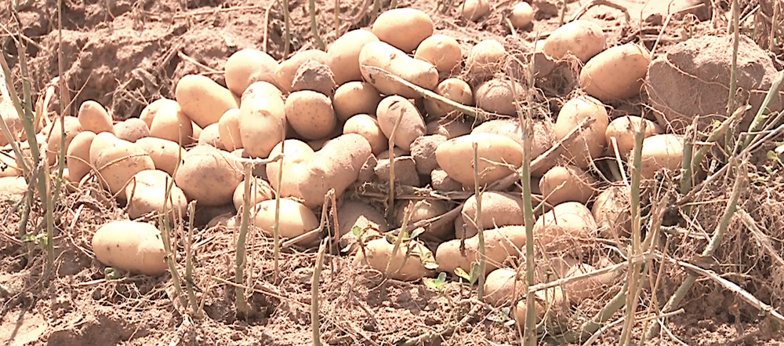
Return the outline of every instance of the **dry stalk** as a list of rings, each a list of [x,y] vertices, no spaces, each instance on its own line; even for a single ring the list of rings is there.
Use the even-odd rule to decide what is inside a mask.
[[[311,26],[311,30],[320,50],[325,51],[326,49],[326,45],[319,32],[317,20],[316,15],[316,11],[315,0],[309,0],[309,11]]]
[[[388,140],[389,154],[389,189],[388,198],[387,219],[391,222],[394,215],[395,195],[395,164],[394,139],[405,111],[401,109]]]
[[[244,186],[244,191],[241,220],[239,233],[236,244],[235,277],[235,283],[239,285],[244,282],[244,269],[246,262],[245,254],[246,250],[246,239],[249,227],[251,205],[250,200],[252,168],[247,162],[244,166],[244,173],[245,177]],[[251,310],[245,299],[245,290],[239,287],[235,287],[235,303],[238,313],[246,317],[251,316]]]
[[[479,184],[479,174],[478,165],[479,161],[478,152],[478,143],[474,142],[472,143],[473,155],[473,166],[475,198],[476,198],[476,226],[478,230],[477,236],[478,236],[480,256],[479,261],[479,267],[478,298],[482,302],[484,298],[485,271],[486,263],[486,254],[482,214],[482,193]]]
[[[320,276],[322,271],[325,251],[326,247],[326,240],[323,240],[320,244],[316,260],[316,262],[312,279],[311,296],[311,324],[313,336],[313,346],[321,346],[319,312],[319,292]]]

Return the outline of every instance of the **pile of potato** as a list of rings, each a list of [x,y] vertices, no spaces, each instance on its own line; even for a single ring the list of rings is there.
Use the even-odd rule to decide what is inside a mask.
[[[131,220],[168,211],[174,219],[184,216],[188,201],[197,200],[199,208],[221,207],[250,208],[253,224],[268,236],[273,233],[276,194],[280,196],[280,234],[285,238],[297,238],[320,226],[318,214],[329,190],[340,200],[338,214],[342,246],[358,260],[399,280],[416,280],[442,271],[471,270],[471,263],[479,260],[478,232],[483,232],[487,257],[487,301],[497,306],[515,301],[513,285],[522,285],[520,274],[509,268],[521,255],[527,240],[560,260],[539,263],[538,282],[577,275],[611,263],[585,263],[572,251],[600,236],[612,239],[629,237],[629,190],[624,184],[602,185],[595,174],[597,165],[631,160],[635,131],[645,122],[642,177],[653,178],[661,170],[679,170],[683,139],[636,115],[611,119],[604,104],[638,96],[651,58],[643,46],[627,44],[606,49],[602,29],[592,22],[579,20],[560,27],[539,45],[544,55],[556,62],[577,60],[583,65],[579,80],[582,92],[565,102],[551,119],[534,119],[533,159],[557,144],[585,119],[594,121],[573,141],[564,143],[562,155],[532,172],[537,204],[545,203],[534,225],[535,240],[526,239],[520,189],[512,186],[481,194],[481,225],[477,221],[477,196],[467,198],[456,218],[423,224],[419,238],[403,240],[399,249],[384,232],[440,216],[461,204],[447,199],[398,200],[387,221],[382,204],[351,196],[355,184],[388,183],[393,164],[396,184],[426,187],[442,192],[474,191],[473,146],[478,151],[479,186],[487,187],[520,169],[523,159],[523,145],[517,109],[530,87],[499,72],[508,54],[502,43],[492,40],[477,42],[470,51],[463,51],[455,38],[434,33],[433,21],[422,11],[403,8],[382,13],[369,30],[352,30],[333,42],[327,51],[305,50],[279,63],[260,50],[246,49],[234,53],[225,64],[225,87],[205,76],[184,76],[176,86],[175,98],[156,100],[138,116],[116,124],[101,105],[91,101],[83,103],[77,117],[66,117],[67,179],[75,185],[93,178],[125,205]],[[166,271],[159,234],[142,222],[124,221],[107,224],[97,231],[92,244],[99,261],[119,268],[153,276]],[[538,293],[542,311],[557,304],[575,304],[598,293],[615,278],[605,275]],[[464,105],[475,105],[493,115],[484,123],[466,117],[440,101],[424,97],[389,74]],[[58,123],[43,130],[41,139],[48,137],[48,159],[55,164],[60,141]],[[245,159],[272,159],[281,154],[283,159],[254,167],[252,176],[244,176]],[[482,11],[482,1],[467,1],[462,13],[471,18]],[[321,235],[315,233],[298,241],[302,247],[313,246]],[[245,179],[252,185],[251,205],[243,205]],[[467,8],[476,2],[481,8]]]

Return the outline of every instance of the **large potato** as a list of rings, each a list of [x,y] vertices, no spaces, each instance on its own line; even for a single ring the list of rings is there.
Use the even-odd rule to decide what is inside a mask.
[[[640,174],[643,179],[650,179],[654,178],[657,172],[664,170],[677,172],[682,167],[684,138],[682,136],[671,134],[664,134],[662,135],[656,135],[649,137],[644,140],[641,154],[641,163]],[[634,155],[630,155],[629,161],[630,165],[633,163]]]
[[[471,133],[491,133],[503,135],[518,142],[522,146],[524,146],[522,130],[519,119],[495,119],[484,122],[472,130]],[[546,120],[533,120],[532,150],[531,155],[532,160],[543,154],[554,145],[554,141],[552,127],[552,123]],[[540,176],[551,167],[547,167],[540,172],[536,171],[530,172],[534,176]]]
[[[149,105],[143,110],[142,115],[151,118],[147,123],[150,136],[176,142],[182,145],[186,145],[191,144],[194,132],[193,123],[182,111],[181,107],[176,101],[167,99],[161,99],[155,101]]]
[[[538,218],[534,226],[534,236],[538,245],[542,246],[545,251],[562,251],[574,248],[574,244],[584,243],[590,240],[594,237],[598,227],[589,209],[584,205],[578,202],[566,202],[556,206]]]
[[[182,190],[173,183],[173,179],[168,173],[157,170],[147,170],[136,173],[124,190],[128,199],[128,206],[127,211],[130,218],[135,219],[153,213],[158,216],[166,211],[172,219],[178,219],[184,216],[187,206],[187,200]],[[166,199],[167,190],[172,183],[169,193],[169,200]]]
[[[163,139],[151,137],[139,139],[135,144],[151,157],[155,166],[155,169],[163,171],[173,176],[178,165],[181,159],[184,155],[183,149],[175,142]]]
[[[406,99],[400,96],[388,96],[380,102],[376,113],[378,122],[381,129],[387,138],[391,138],[394,145],[408,151],[411,145],[416,138],[424,135],[426,131],[425,123],[416,107]],[[399,117],[402,117],[397,128],[395,126]],[[393,137],[393,129],[395,132]]]
[[[225,69],[225,78],[228,89],[235,95],[242,95],[251,84],[261,81],[275,83],[275,73],[278,68],[278,63],[270,56],[266,53],[256,49],[243,49],[231,55],[226,62]]]
[[[549,204],[554,205],[569,201],[575,201],[585,204],[593,196],[594,190],[593,185],[596,183],[592,176],[578,167],[569,165],[555,166],[542,176],[539,182],[540,192],[546,199]]]
[[[460,7],[461,17],[469,21],[476,21],[483,17],[491,12],[491,3],[487,0],[465,0]]]
[[[268,82],[258,82],[250,85],[242,96],[239,119],[239,127],[242,143],[246,153],[252,157],[267,157],[274,146],[283,140],[285,133],[285,106],[282,94],[278,88]]]
[[[572,55],[577,58],[580,62],[584,63],[604,49],[605,43],[605,37],[600,26],[590,21],[584,20],[577,20],[561,26],[557,29],[544,41],[543,50],[545,54],[557,60],[562,59],[568,55]]]
[[[507,226],[488,230],[483,233],[485,244],[486,266],[486,274],[495,269],[500,267],[509,259],[520,256],[522,247],[526,244],[525,226]],[[466,273],[470,272],[472,262],[479,262],[480,257],[479,242],[478,235],[475,235],[465,240],[465,248],[461,252],[461,239],[456,239],[444,242],[439,245],[436,251],[436,261],[439,267],[439,271],[454,272],[456,268],[462,268]]]
[[[275,73],[275,80],[282,91],[288,92],[292,92],[292,84],[298,69],[306,62],[310,60],[314,60],[327,65],[329,59],[327,53],[323,51],[315,49],[301,51],[280,64]]]
[[[432,259],[432,253],[423,245],[415,240],[411,240],[409,244],[403,244],[395,251],[395,245],[387,241],[386,237],[373,240],[367,242],[364,247],[357,252],[355,258],[355,264],[362,264],[367,265],[383,273],[387,273],[390,278],[405,281],[413,281],[421,279],[423,277],[432,275],[433,271],[427,268],[422,261],[429,257]]]
[[[641,45],[629,43],[607,49],[590,59],[580,72],[579,83],[582,89],[588,94],[602,101],[606,102],[626,99],[640,94],[651,59],[650,53]]]
[[[363,136],[370,144],[373,154],[377,155],[387,150],[388,150],[388,140],[381,129],[376,118],[366,114],[358,114],[349,118],[345,123],[343,129],[343,134],[354,133]]]
[[[522,98],[527,92],[521,84],[513,80],[497,79],[492,79],[478,86],[475,92],[476,106],[486,111],[503,115],[516,116],[518,100]]]
[[[128,141],[133,143],[142,138],[149,137],[150,135],[150,130],[144,121],[138,118],[131,118],[114,125],[114,130],[113,132],[117,138]]]
[[[615,148],[612,143],[613,137],[617,144],[619,155],[624,160],[628,158],[634,148],[636,133],[644,121],[645,129],[644,137],[646,138],[663,132],[660,126],[653,122],[638,116],[624,116],[615,119],[610,122],[605,132],[605,135],[608,151],[613,154],[615,153]]]
[[[337,85],[334,81],[334,76],[331,70],[327,64],[314,60],[307,60],[297,69],[291,87],[291,91],[296,91],[309,90],[316,91],[325,95],[332,97],[337,86]]]
[[[183,113],[191,120],[202,128],[218,122],[221,116],[228,110],[234,108],[238,108],[237,102],[231,91],[218,84],[211,79],[207,77],[199,75],[185,75],[177,84],[175,91],[175,99],[180,106]]]
[[[499,268],[489,273],[485,279],[484,288],[484,301],[493,306],[502,306],[510,304],[514,302],[518,299],[524,296],[526,286],[524,277],[519,278],[516,270],[509,268]],[[525,272],[520,272],[524,276]]]
[[[67,167],[69,172],[69,181],[76,183],[80,182],[83,177],[89,173],[91,169],[90,162],[90,147],[95,136],[95,133],[89,131],[85,131],[76,135],[67,149],[66,158]]]
[[[334,81],[339,85],[343,84],[350,81],[360,81],[362,77],[359,65],[359,54],[366,43],[378,41],[378,38],[372,32],[362,29],[347,32],[330,45],[327,51],[328,57],[328,64],[334,75]]]
[[[122,270],[154,276],[160,275],[168,269],[165,259],[166,254],[163,245],[159,230],[155,226],[145,223],[124,220],[122,221],[112,221],[105,224],[96,231],[92,239],[92,248],[97,259],[104,264]]]
[[[234,191],[242,179],[242,170],[230,154],[210,146],[196,146],[184,154],[183,160],[175,175],[175,182],[190,200],[197,200],[199,204],[206,206],[218,206],[232,202]]]
[[[363,47],[359,56],[360,68],[364,80],[370,83],[383,94],[392,95],[396,94],[409,98],[419,98],[423,97],[412,89],[373,69],[380,69],[420,87],[432,90],[438,85],[438,72],[432,64],[421,60],[411,58],[402,51],[384,42],[370,42]]]
[[[335,92],[333,99],[333,104],[334,110],[340,121],[345,121],[353,116],[357,114],[366,114],[375,115],[376,110],[381,99],[379,93],[372,84],[366,82],[352,81],[341,85]]]
[[[314,91],[307,90],[292,92],[286,99],[284,107],[287,121],[296,132],[304,138],[309,140],[322,139],[328,136],[335,128],[337,124],[337,120],[332,107],[332,103],[329,97]]]
[[[466,61],[466,66],[469,75],[471,75],[476,78],[480,78],[486,75],[491,75],[502,69],[502,65],[506,57],[507,52],[502,44],[495,40],[490,39],[478,42],[472,49]]]
[[[456,102],[465,105],[474,105],[474,100],[473,93],[470,87],[465,81],[455,78],[448,78],[439,83],[435,90],[437,94]],[[453,107],[432,98],[425,98],[424,101],[425,109],[429,117],[442,117],[454,111]]]
[[[406,53],[409,53],[419,46],[422,41],[433,34],[434,26],[432,19],[424,12],[410,8],[400,8],[386,11],[379,16],[373,24],[372,29],[373,33],[382,41],[388,43]]]
[[[228,151],[232,151],[243,148],[239,123],[240,113],[239,109],[231,109],[222,116],[218,123],[218,131],[220,140],[224,148]]]
[[[477,143],[477,153],[479,162],[477,166],[479,185],[489,184],[510,174],[522,165],[523,149],[517,142],[502,135],[492,134],[473,134],[451,139],[440,145],[436,151],[436,158],[440,167],[452,178],[466,186],[474,186],[473,153],[473,143]]]
[[[559,113],[553,129],[555,139],[559,141],[563,139],[586,118],[591,118],[595,120],[592,125],[584,130],[577,138],[569,143],[564,143],[564,151],[563,156],[571,163],[581,168],[585,168],[589,167],[592,160],[601,156],[604,150],[606,144],[605,133],[609,123],[609,118],[603,104],[594,98],[587,96],[580,96],[570,100],[564,105]]]
[[[313,212],[304,205],[291,199],[280,198],[279,219],[279,235],[283,238],[295,238],[315,229],[319,227],[319,220]],[[269,236],[273,236],[275,221],[276,200],[272,199],[258,203],[254,216],[255,226],[260,228],[265,235]],[[301,240],[298,244],[308,245],[319,238],[319,233],[314,233],[313,235]]]
[[[463,60],[461,48],[456,40],[450,36],[442,35],[433,35],[421,42],[418,47],[415,54],[415,58],[426,61],[434,65],[439,72],[445,73],[449,73],[459,66]]]
[[[503,192],[487,191],[482,194],[482,225],[477,225],[477,199],[475,195],[466,200],[461,212],[463,222],[468,232],[475,233],[480,228],[484,230],[497,227],[517,225],[524,225],[523,202],[520,194],[515,194]]]
[[[125,186],[135,174],[141,171],[155,169],[154,163],[151,157],[137,145],[117,138],[109,132],[103,132],[95,136],[91,143],[89,151],[90,161],[97,171],[99,175],[99,180],[103,186],[107,188],[113,195],[117,195],[120,200],[125,200]]]
[[[78,113],[78,119],[83,131],[90,131],[94,133],[107,132],[114,133],[112,118],[101,104],[95,101],[89,100],[82,103]]]

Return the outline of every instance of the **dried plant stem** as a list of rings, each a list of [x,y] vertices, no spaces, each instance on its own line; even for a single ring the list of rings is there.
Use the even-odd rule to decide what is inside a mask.
[[[281,0],[283,9],[284,21],[284,33],[283,38],[284,44],[283,55],[283,59],[286,59],[288,56],[290,51],[291,37],[291,23],[289,7],[289,0]]]
[[[340,0],[335,0],[334,3],[334,17],[335,35],[335,39],[339,38],[340,36],[340,27],[341,23],[340,18]]]
[[[313,346],[322,346],[320,334],[319,311],[319,290],[320,276],[322,271],[325,251],[326,247],[326,240],[323,240],[320,244],[316,260],[316,263],[312,279],[311,296],[311,324],[313,332]]]
[[[176,267],[175,259],[176,257],[175,251],[172,245],[171,237],[172,229],[169,217],[169,201],[171,197],[171,191],[174,185],[174,181],[167,178],[166,184],[167,188],[165,194],[165,198],[163,206],[163,212],[159,219],[159,226],[161,229],[161,237],[166,255],[166,261],[172,276],[172,283],[174,287],[176,296],[180,301],[180,303],[183,308],[187,308],[188,302],[182,291],[182,287],[180,277]]]
[[[315,0],[309,0],[309,11],[311,26],[311,30],[314,37],[319,47],[322,51],[326,51],[326,45],[319,32],[319,30],[316,15],[316,11]]]
[[[780,28],[777,23],[779,19],[779,9],[782,5],[781,3],[776,1],[772,1],[773,13],[771,19],[771,28],[769,36],[768,48],[770,51],[774,51],[776,39],[777,30]]]
[[[275,212],[273,228],[273,256],[274,278],[276,282],[280,279],[280,265],[279,267],[281,246],[280,241],[280,206],[281,194],[283,183],[284,160],[282,158],[279,163],[278,178],[278,191],[276,191],[275,200]],[[282,141],[281,142],[281,155],[285,155],[285,128],[284,128]]]
[[[780,71],[777,77],[773,82],[764,99],[762,104],[759,109],[749,128],[748,132],[749,134],[753,133],[759,129],[767,119],[768,110],[771,105],[779,96],[779,92],[784,86],[784,71]],[[744,141],[742,148],[746,149],[749,145],[754,137],[749,135]],[[762,132],[756,135],[761,136]]]
[[[396,194],[395,183],[395,160],[396,158],[394,150],[394,139],[404,114],[403,108],[401,109],[388,140],[389,156],[389,187],[388,200],[387,213],[386,217],[391,223],[394,216],[394,210]]]
[[[252,170],[251,165],[246,163],[244,166],[245,181],[244,182],[244,191],[241,220],[239,234],[237,239],[236,250],[235,284],[241,285],[244,281],[245,251],[246,253],[246,239],[249,227],[251,205],[250,200]],[[251,310],[245,299],[245,290],[240,287],[235,287],[235,303],[238,313],[244,316],[250,316]]]
[[[201,319],[203,316],[194,291],[193,274],[193,237],[195,218],[195,209],[196,201],[193,201],[188,204],[188,210],[189,220],[187,237],[186,242],[186,272],[185,276],[186,288],[192,311],[192,316],[197,319]]]
[[[728,116],[735,111],[735,99],[737,91],[737,60],[739,41],[739,9],[737,0],[732,0],[731,11],[732,9],[732,22],[731,29],[733,33],[733,51],[731,63],[730,85],[729,90],[729,95],[727,109],[727,114]]]
[[[479,264],[478,299],[483,302],[484,296],[485,275],[486,259],[486,254],[482,214],[482,193],[479,184],[479,170],[478,143],[474,142],[472,143],[473,155],[473,166],[475,198],[476,198],[476,226],[478,230],[479,249],[480,253]]]

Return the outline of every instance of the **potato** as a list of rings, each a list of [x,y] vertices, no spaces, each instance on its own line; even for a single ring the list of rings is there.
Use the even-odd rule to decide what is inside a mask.
[[[600,228],[600,236],[613,240],[617,239],[622,236],[628,236],[631,232],[630,186],[622,185],[613,185],[602,191],[597,197],[594,202],[591,210],[595,220]]]
[[[127,211],[130,218],[135,219],[150,214],[159,215],[167,211],[173,220],[181,218],[185,215],[188,202],[182,190],[174,184],[168,192],[169,200],[166,199],[167,194],[170,184],[173,184],[173,179],[168,173],[157,170],[148,170],[138,172],[131,180],[124,190],[128,199],[128,207]]]
[[[464,105],[474,105],[474,99],[472,91],[470,87],[466,82],[456,78],[448,78],[438,84],[435,91],[438,94],[451,100]],[[442,117],[454,111],[454,108],[437,100],[429,98],[425,98],[424,103],[428,116],[435,117]]]
[[[532,23],[533,19],[534,13],[533,9],[530,4],[521,1],[513,6],[510,14],[509,15],[509,19],[512,25],[516,29],[520,29],[524,28],[528,26]]]
[[[427,62],[411,58],[402,51],[384,42],[370,42],[365,45],[359,55],[360,70],[365,81],[369,82],[382,93],[388,95],[396,94],[409,98],[421,98],[421,95],[410,88],[396,81],[373,68],[384,70],[389,73],[420,87],[431,90],[438,85],[438,72],[434,66]]]
[[[150,131],[146,124],[143,120],[136,118],[131,118],[121,122],[114,125],[114,133],[117,138],[128,141],[133,143],[137,141],[142,138],[149,137],[150,135]]]
[[[341,252],[353,254],[359,249],[358,238],[353,232],[354,228],[359,228],[363,233],[363,240],[370,236],[376,236],[389,230],[390,228],[383,213],[374,208],[370,204],[360,201],[354,200],[350,200],[344,202],[337,210]]]
[[[337,86],[334,80],[334,75],[327,64],[313,60],[308,60],[301,65],[297,70],[291,85],[291,90],[296,91],[309,90],[318,92],[328,96],[332,97]]]
[[[308,168],[307,164],[309,163],[314,154],[314,150],[306,143],[295,139],[288,139],[274,147],[269,156],[271,159],[284,152],[284,158],[280,161],[271,162],[266,165],[266,173],[272,188],[283,196],[299,196],[298,185],[302,176],[305,175]],[[278,184],[278,178],[281,161],[284,169],[282,186]]]
[[[429,62],[435,66],[438,71],[444,73],[449,73],[461,64],[463,59],[461,49],[457,41],[452,37],[444,35],[434,35],[427,38],[418,45],[414,58]]]
[[[362,29],[347,32],[330,45],[327,51],[328,57],[328,64],[334,75],[334,81],[339,85],[343,84],[350,81],[360,81],[362,77],[359,65],[359,55],[364,45],[370,42],[375,42],[380,40],[370,31]]]
[[[478,230],[477,226],[484,230],[497,227],[517,225],[524,225],[523,208],[523,202],[519,194],[514,194],[503,192],[487,191],[482,194],[482,225],[477,225],[476,214],[477,216],[477,199],[475,195],[466,200],[461,212],[463,222],[468,232],[474,232]]]
[[[492,79],[479,86],[476,90],[475,95],[477,107],[489,112],[503,115],[516,116],[517,112],[516,106],[518,102],[523,96],[527,92],[522,85],[512,80],[496,79]]]
[[[28,188],[28,184],[24,177],[0,177],[0,203],[16,204],[24,198]]]
[[[180,106],[183,113],[191,120],[202,128],[218,122],[221,116],[228,110],[239,107],[232,92],[207,77],[199,75],[185,75],[177,84],[175,91],[175,99]]]
[[[143,110],[142,115],[151,118],[148,122],[143,118],[149,129],[150,136],[179,143],[181,145],[188,145],[192,143],[191,137],[193,137],[194,131],[192,122],[182,111],[180,106],[176,101],[165,99],[160,99],[150,104]]]
[[[193,134],[191,137],[191,143],[198,143],[202,130],[202,128],[196,124],[192,122]]]
[[[310,60],[314,60],[327,65],[329,58],[327,53],[323,51],[315,49],[310,49],[297,53],[290,58],[282,62],[278,67],[275,73],[275,80],[283,92],[291,92],[295,75],[302,64]]]
[[[47,134],[50,134],[47,144],[46,151],[48,163],[52,165],[57,162],[61,145],[62,138],[61,135],[61,127],[60,118],[56,118],[54,122],[45,130]],[[80,123],[77,117],[67,116],[62,118],[66,137],[64,150],[66,151],[74,137],[80,132],[82,131]]]
[[[391,138],[395,146],[398,146],[406,151],[410,150],[410,146],[416,138],[424,135],[426,130],[424,121],[416,107],[405,98],[398,96],[388,96],[380,102],[376,113],[378,122],[380,127],[387,138]],[[394,129],[399,117],[401,119],[396,130]],[[393,137],[393,130],[396,131]]]
[[[313,91],[298,91],[290,94],[285,103],[285,112],[287,121],[296,132],[306,139],[312,140],[325,138],[334,130],[337,123],[337,119],[332,108],[332,102],[328,97],[320,93]]]
[[[183,160],[175,175],[175,182],[190,200],[197,200],[200,205],[209,206],[219,206],[231,202],[236,188],[242,180],[242,170],[230,154],[210,146],[199,145],[191,149],[183,156]]]
[[[27,135],[21,119],[9,100],[5,100],[6,93],[5,95],[6,88],[4,83],[1,87],[3,91],[0,95],[0,116],[7,125],[11,133],[12,137],[11,139],[7,138],[4,133],[0,132],[0,146],[7,146],[12,141],[16,142],[27,141]],[[43,132],[47,132],[45,128]]]
[[[395,245],[384,238],[367,241],[364,248],[356,252],[354,263],[357,265],[368,265],[374,269],[387,274],[389,278],[406,281],[416,281],[426,276],[430,276],[434,273],[425,263],[428,259],[432,261],[432,252],[419,242],[415,240],[411,240],[406,246],[401,246],[395,251]]]
[[[375,115],[376,110],[381,99],[379,93],[372,84],[366,82],[352,81],[341,85],[335,92],[333,99],[333,104],[334,110],[340,121],[345,121],[357,114],[366,114]]]
[[[612,143],[612,139],[615,138],[621,159],[626,160],[629,156],[634,148],[636,133],[640,127],[642,122],[645,122],[645,138],[662,133],[662,129],[658,124],[638,116],[624,116],[615,119],[610,122],[605,132],[606,141],[609,152],[614,155],[615,149]]]
[[[250,157],[267,157],[274,146],[283,140],[285,133],[285,106],[282,94],[274,85],[264,82],[258,82],[249,86],[242,96],[239,119],[239,126],[243,147]]]
[[[526,244],[525,227],[521,226],[507,226],[484,231],[485,248],[486,258],[486,274],[497,268],[501,267],[507,260],[519,256],[521,249]],[[456,239],[447,241],[440,244],[436,251],[436,261],[439,267],[439,271],[445,271],[453,274],[456,268],[460,268],[469,273],[471,269],[471,262],[479,262],[480,256],[478,235],[475,235],[465,240],[465,250],[461,253],[461,239]]]
[[[103,186],[107,188],[113,195],[117,195],[120,200],[125,200],[125,186],[135,174],[141,171],[155,169],[154,163],[151,157],[144,152],[141,148],[133,143],[119,139],[110,133],[103,132],[95,136],[90,146],[89,153],[91,163],[99,173],[99,180]]]
[[[242,143],[241,135],[239,127],[239,119],[240,113],[239,109],[230,109],[221,118],[218,123],[218,128],[219,138],[223,148],[228,151],[232,151],[243,148]]]
[[[477,154],[479,158],[478,169],[479,179],[478,183],[482,185],[489,184],[510,174],[522,165],[523,149],[518,143],[502,135],[490,134],[472,134],[451,139],[439,145],[436,151],[436,158],[440,167],[451,177],[465,186],[473,186],[474,182],[473,155],[472,143],[477,143]]]
[[[537,291],[535,294],[535,309],[536,323],[539,324],[542,320],[546,320],[548,325],[552,324],[557,325],[565,325],[571,317],[571,311],[561,287],[556,286],[548,289]],[[519,301],[511,311],[518,326],[522,330],[524,330],[527,317],[527,304],[525,299]]]
[[[387,150],[388,150],[388,140],[381,129],[376,118],[366,114],[357,114],[348,119],[345,123],[343,129],[343,134],[353,133],[361,135],[369,142],[373,154],[379,154]]]
[[[78,119],[83,131],[90,131],[94,133],[107,132],[114,133],[112,118],[101,104],[95,101],[89,100],[82,103],[78,113]]]
[[[522,128],[518,119],[495,119],[484,122],[472,130],[471,133],[491,133],[503,135],[514,140],[523,147],[524,143],[522,137]],[[555,144],[552,131],[553,124],[546,120],[541,120],[533,119],[533,125],[532,148],[531,156],[532,160],[543,154]],[[534,176],[541,176],[551,167],[547,167],[542,170],[530,172]]]
[[[421,182],[416,170],[416,164],[411,156],[396,156],[394,161],[395,163],[395,183],[397,184],[413,186],[420,186]],[[384,159],[379,159],[374,169],[374,172],[378,180],[385,183],[389,183],[391,165],[390,164],[391,160],[388,158]]]
[[[411,155],[416,164],[416,170],[419,174],[426,175],[430,175],[430,172],[439,167],[435,156],[435,152],[438,146],[447,140],[445,136],[439,135],[428,135],[426,136],[422,136],[415,139],[411,146]]]
[[[279,234],[282,238],[287,239],[295,238],[315,229],[320,225],[319,220],[313,212],[304,205],[291,199],[284,198],[280,199],[279,220]],[[273,235],[275,220],[276,200],[270,199],[259,203],[254,212],[254,216],[255,226],[260,228],[264,234],[271,237]],[[306,245],[318,240],[320,235],[315,233],[298,242],[299,244]]]
[[[422,41],[432,35],[434,29],[434,25],[432,20],[425,12],[410,8],[399,8],[386,11],[379,15],[372,26],[372,31],[380,40],[389,44],[406,53],[410,53],[419,46]]]
[[[228,89],[235,95],[242,95],[249,86],[256,82],[262,81],[275,84],[275,74],[278,69],[278,63],[270,56],[266,53],[255,49],[243,49],[231,55],[225,65],[225,78]],[[224,109],[219,115],[225,113]],[[199,125],[203,127],[206,125]]]
[[[649,137],[644,140],[641,155],[641,163],[640,174],[643,179],[653,179],[657,172],[664,170],[671,171],[678,171],[682,167],[684,138],[682,136],[671,134],[663,134]],[[629,161],[630,165],[633,163],[634,155],[630,155]]]
[[[0,155],[0,178],[5,177],[15,177],[22,176],[23,172],[14,157],[13,152],[7,156],[5,155]],[[89,155],[88,157],[85,162],[89,162]],[[68,156],[65,158],[68,159]]]
[[[84,131],[75,136],[68,148],[66,155],[66,162],[69,173],[69,181],[76,183],[80,182],[83,177],[89,173],[91,169],[90,162],[90,147],[95,136],[95,133],[88,131]]]
[[[595,276],[576,280],[568,283],[562,287],[564,295],[571,304],[576,305],[587,299],[596,299],[602,297],[607,287],[611,285],[615,280],[615,274],[611,272]],[[594,272],[596,269],[591,265],[583,263],[579,263],[570,268],[565,277],[573,277]]]
[[[461,184],[450,177],[448,175],[446,172],[440,169],[434,169],[430,174],[432,188],[439,191],[462,191],[463,188]]]
[[[510,268],[499,268],[489,273],[485,279],[484,288],[484,301],[490,305],[498,307],[507,305],[512,303],[525,295],[525,290],[526,286],[524,278],[517,278],[517,271]],[[524,275],[525,271],[520,273]]]
[[[541,193],[546,199],[547,202],[554,205],[569,201],[575,201],[584,204],[593,196],[594,189],[593,187],[596,183],[595,179],[589,174],[578,167],[569,165],[555,166],[542,176],[539,182],[539,186]]]
[[[590,211],[582,204],[578,202],[566,202],[557,205],[551,210],[547,212],[538,218],[534,227],[534,235],[537,241],[537,244],[541,244],[545,251],[562,251],[574,248],[574,244],[582,243],[592,239],[598,227]]]
[[[581,168],[585,168],[589,167],[592,160],[601,156],[606,145],[605,133],[609,123],[609,118],[603,104],[597,100],[589,96],[580,96],[570,100],[563,106],[558,115],[553,131],[556,140],[559,141],[566,137],[571,130],[577,127],[584,119],[589,118],[595,119],[593,124],[587,128],[570,143],[564,145],[564,151],[563,156],[571,163]]]
[[[410,214],[409,219],[407,224],[409,229],[415,223],[420,221],[438,217],[446,213],[451,209],[445,200],[411,200],[410,201],[396,204],[395,213],[394,215],[396,224],[401,227],[406,216],[406,212]],[[425,233],[421,235],[422,239],[440,241],[446,239],[451,236],[453,228],[451,222],[442,222],[440,223],[432,223],[425,229]]]
[[[151,137],[147,137],[139,140],[135,143],[137,147],[141,148],[146,154],[150,156],[154,164],[155,169],[163,171],[170,175],[174,175],[180,161],[184,156],[184,150],[175,142],[163,139]]]
[[[466,20],[471,21],[476,21],[482,17],[483,17],[491,12],[491,6],[488,0],[465,0],[460,7],[461,17]]]
[[[466,67],[469,75],[478,78],[488,75],[492,75],[496,72],[501,70],[502,64],[506,58],[507,53],[503,45],[499,42],[495,40],[490,39],[478,42],[472,49],[466,61]]]
[[[166,254],[159,231],[155,226],[145,223],[122,220],[108,222],[97,229],[92,239],[92,248],[98,261],[104,264],[121,270],[153,276],[162,275],[168,268],[165,259]]]
[[[216,148],[222,150],[226,151],[226,147],[224,147],[222,140],[221,142],[219,123],[215,123],[208,126],[203,129],[201,133],[198,141],[198,145],[203,146],[211,146]]]
[[[432,121],[426,124],[426,134],[429,135],[437,135],[436,134],[444,136],[450,139],[468,134],[471,132],[470,125],[465,122],[458,119],[438,119],[440,120]]]
[[[605,43],[605,37],[600,26],[590,21],[584,20],[575,20],[564,25],[555,30],[545,41],[543,45],[543,50],[545,54],[557,60],[563,59],[568,55],[572,55],[577,58],[580,62],[584,63],[604,49]]]
[[[251,191],[249,199],[249,207],[255,207],[258,203],[275,198],[275,192],[270,183],[262,179],[254,177],[251,177],[250,187]],[[245,179],[236,188],[233,194],[233,204],[236,210],[240,211],[244,203],[245,189]]]
[[[579,81],[580,86],[587,94],[605,102],[627,99],[640,94],[651,59],[650,54],[645,47],[637,44],[629,43],[623,45],[612,47],[598,54],[589,60],[580,72]]]

